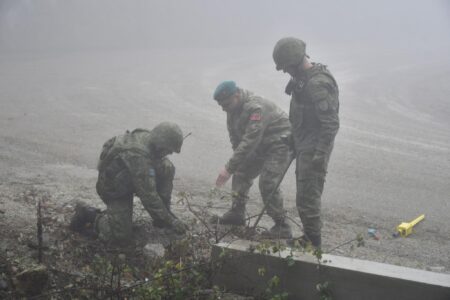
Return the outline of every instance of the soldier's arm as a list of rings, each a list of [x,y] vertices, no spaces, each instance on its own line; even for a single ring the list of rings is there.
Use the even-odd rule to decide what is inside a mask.
[[[249,110],[248,120],[244,135],[235,150],[232,156],[226,165],[226,168],[229,173],[232,174],[236,171],[237,167],[244,162],[247,157],[254,152],[260,143],[262,139],[264,130],[263,121],[263,117],[261,107],[257,106]]]
[[[169,212],[157,192],[155,177],[156,175],[155,170],[150,160],[140,155],[127,153],[123,153],[121,157],[128,169],[133,183],[135,193],[140,199],[144,207],[149,213],[153,220],[163,222],[169,225],[172,225],[174,218]]]
[[[337,87],[330,81],[332,79],[320,77],[316,79],[312,79],[310,83],[308,83],[308,91],[314,103],[316,115],[320,123],[319,140],[315,149],[324,152],[329,153],[333,144],[334,140],[339,128],[339,115],[338,117],[339,104]]]
[[[238,138],[233,131],[231,125],[231,120],[229,116],[227,116],[227,127],[231,144],[232,146],[233,151],[236,150],[237,147],[239,143],[239,139]]]

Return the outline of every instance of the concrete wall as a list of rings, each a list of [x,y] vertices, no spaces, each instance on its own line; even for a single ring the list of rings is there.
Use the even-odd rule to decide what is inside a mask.
[[[220,262],[214,275],[215,284],[230,291],[259,297],[264,294],[269,279],[276,275],[280,278],[280,284],[275,293],[285,291],[289,293],[289,299],[321,299],[316,287],[318,283],[330,282],[329,290],[333,300],[351,300],[355,299],[368,300],[450,300],[450,275],[431,272],[385,264],[331,255],[323,255],[322,263],[319,268],[316,257],[307,253],[294,252],[293,265],[289,266],[286,259],[290,251],[266,255],[247,251],[252,243],[248,241],[236,241],[231,244],[219,243],[213,247],[212,258]],[[266,271],[262,277],[257,270],[264,267]]]

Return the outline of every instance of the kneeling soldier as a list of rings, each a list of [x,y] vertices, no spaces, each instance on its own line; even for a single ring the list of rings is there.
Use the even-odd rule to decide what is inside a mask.
[[[89,207],[82,203],[77,204],[75,214],[70,225],[71,229],[81,232],[86,232],[86,224],[93,224],[94,233],[103,241],[123,245],[130,241],[132,233],[133,196],[136,194],[140,199],[144,207],[153,219],[153,224],[158,227],[168,227],[180,234],[185,233],[186,227],[170,210],[171,197],[175,167],[166,156],[174,152],[179,153],[183,142],[182,132],[178,125],[168,122],[163,122],[152,130],[138,129],[110,139],[104,144],[98,164],[99,173],[96,188],[99,195],[107,207],[106,212],[101,212],[95,208]]]

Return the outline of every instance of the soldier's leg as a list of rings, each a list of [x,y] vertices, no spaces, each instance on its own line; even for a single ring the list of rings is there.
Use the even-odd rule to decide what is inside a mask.
[[[283,197],[279,187],[275,188],[278,182],[281,178],[285,169],[289,163],[289,150],[287,145],[281,144],[280,145],[274,144],[268,152],[265,158],[259,180],[259,187],[263,201],[267,208],[267,213],[275,222],[279,220],[284,220],[286,212],[283,207]]]
[[[173,182],[175,174],[175,168],[172,162],[167,158],[162,159],[162,160],[155,164],[156,180],[156,188],[159,195],[167,209],[170,211],[172,190],[173,190]]]
[[[123,245],[131,241],[132,235],[132,226],[133,204],[133,193],[120,198],[103,199],[107,206],[107,210],[97,216],[95,224],[95,229],[100,239],[106,242],[114,244]]]
[[[290,155],[288,146],[284,144],[274,144],[267,152],[259,180],[259,187],[263,201],[267,209],[267,214],[274,220],[275,225],[266,235],[269,237],[290,238],[292,235],[290,227],[286,221],[285,222],[286,214],[283,205],[283,197],[279,187],[275,188],[279,180],[281,180],[286,168],[290,162]]]
[[[245,209],[248,198],[248,194],[251,187],[254,179],[259,175],[261,168],[263,162],[256,160],[255,161],[249,162],[244,166],[240,168],[233,174],[232,179],[232,208],[222,216],[218,221],[222,224],[241,225],[245,225]]]
[[[325,178],[325,172],[319,171],[312,166],[313,151],[307,151],[299,154],[298,153],[296,166],[297,186],[297,193],[296,202],[298,211],[303,225],[306,238],[310,240],[313,246],[317,247],[321,247],[321,230],[322,226],[321,215],[321,197],[323,190]]]

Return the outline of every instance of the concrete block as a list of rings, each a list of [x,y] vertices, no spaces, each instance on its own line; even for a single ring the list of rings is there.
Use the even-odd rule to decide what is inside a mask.
[[[241,240],[230,243],[220,243],[214,246],[212,252],[212,259],[219,262],[213,278],[213,283],[231,292],[260,297],[264,294],[269,279],[276,275],[280,280],[280,284],[273,293],[286,292],[290,293],[288,299],[305,300],[320,299],[320,295],[316,288],[317,284],[329,283],[328,291],[331,295],[333,300],[382,300],[450,300],[450,275],[385,264],[350,258],[324,254],[320,266],[316,257],[308,253],[294,252],[290,266],[286,258],[292,253],[286,250],[273,254],[265,255],[255,252],[249,252],[250,245],[256,245],[256,243]],[[261,268],[265,269],[265,274],[261,275]]]

